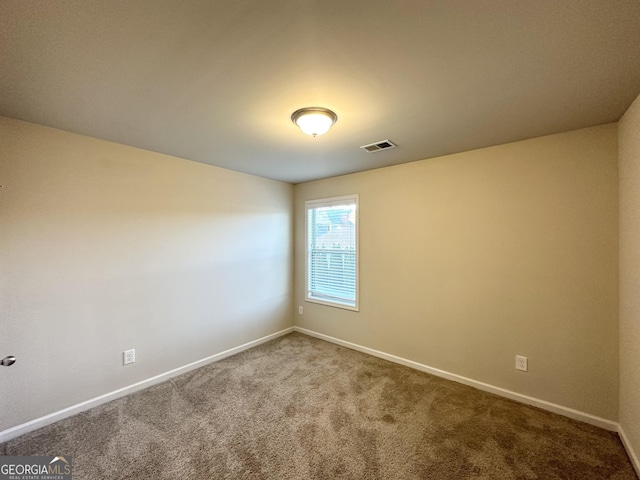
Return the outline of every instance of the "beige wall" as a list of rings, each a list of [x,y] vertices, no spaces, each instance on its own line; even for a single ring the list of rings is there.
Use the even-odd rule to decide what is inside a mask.
[[[618,251],[617,126],[613,124],[345,176],[295,185],[295,305],[305,305],[304,315],[295,317],[299,326],[474,379],[611,420],[618,418]],[[360,313],[304,302],[304,200],[354,193],[360,194]],[[515,354],[529,356],[529,373],[514,370]]]
[[[619,122],[619,160],[620,182],[620,423],[636,455],[640,455],[640,95]]]
[[[0,117],[0,258],[0,358],[11,353],[18,357],[16,365],[0,370],[0,431],[5,429],[170,370],[291,326],[292,185]],[[138,362],[122,367],[122,351],[135,347]]]
[[[296,317],[297,325],[477,380],[616,421],[618,413],[617,125],[598,127],[295,186],[296,233],[295,305],[305,305],[305,315]],[[0,117],[0,356],[15,354],[19,363],[0,372],[0,431],[291,326],[291,275],[292,186],[286,184]],[[304,200],[359,192],[360,196],[360,313],[304,302]],[[633,365],[638,365],[638,302],[630,292],[638,291],[636,241],[640,236],[636,209],[640,180],[638,156],[639,101],[621,122],[621,372],[621,421],[638,449],[639,378]],[[514,370],[514,354],[528,355],[531,369],[525,374]],[[138,362],[122,367],[122,350],[136,347]]]

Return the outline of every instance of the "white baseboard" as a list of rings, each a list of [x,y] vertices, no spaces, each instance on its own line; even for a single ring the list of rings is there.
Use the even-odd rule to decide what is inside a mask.
[[[339,339],[296,326],[293,329],[298,332],[377,357],[440,377],[460,383],[522,403],[533,406],[599,427],[611,431],[617,432],[619,428],[619,423],[550,402],[525,395],[475,380],[435,368],[410,360]]]
[[[8,429],[0,432],[0,443],[7,441],[29,432],[33,431],[89,409],[165,381],[176,376],[236,354],[294,331],[294,327],[291,327],[258,339],[213,355],[125,387],[88,400]]]
[[[640,478],[640,460],[638,456],[634,450],[621,424],[620,426],[619,424],[618,433],[622,443],[626,450],[632,464],[639,478]]]

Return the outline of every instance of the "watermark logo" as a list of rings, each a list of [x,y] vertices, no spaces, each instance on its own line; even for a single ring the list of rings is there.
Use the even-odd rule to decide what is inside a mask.
[[[70,456],[0,456],[0,480],[72,480],[72,461]]]

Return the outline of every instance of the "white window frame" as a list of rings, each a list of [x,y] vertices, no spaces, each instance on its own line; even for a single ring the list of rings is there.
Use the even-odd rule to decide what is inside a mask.
[[[305,218],[305,300],[308,302],[359,312],[359,231],[359,219],[360,215],[359,206],[359,194],[352,194],[350,195],[339,196],[305,201],[305,208],[304,212]],[[309,229],[309,209],[335,205],[339,205],[346,202],[354,202],[356,207],[355,226],[355,305],[351,305],[346,303],[315,297],[310,294],[309,276],[310,272]]]

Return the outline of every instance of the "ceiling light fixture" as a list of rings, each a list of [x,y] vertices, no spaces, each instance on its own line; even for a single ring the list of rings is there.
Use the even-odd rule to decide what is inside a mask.
[[[337,120],[337,115],[332,111],[328,109],[320,107],[306,107],[295,111],[291,116],[291,120],[305,133],[314,137],[325,134],[329,129]]]

